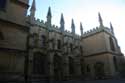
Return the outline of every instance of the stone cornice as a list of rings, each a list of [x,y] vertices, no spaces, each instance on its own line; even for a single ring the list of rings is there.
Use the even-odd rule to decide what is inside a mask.
[[[5,19],[0,19],[1,22],[10,24],[15,25],[21,27],[19,29],[23,30],[27,32],[28,32],[29,28],[28,26],[20,24],[15,23],[11,21],[3,20]]]
[[[105,54],[110,54],[118,56],[123,56],[123,54],[122,53],[118,53],[109,51],[104,51],[102,52],[95,53],[87,55],[84,56],[83,54],[83,57],[90,57],[97,56]]]

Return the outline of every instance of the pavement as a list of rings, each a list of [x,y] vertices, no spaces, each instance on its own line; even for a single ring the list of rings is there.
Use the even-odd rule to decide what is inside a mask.
[[[29,83],[125,83],[125,79],[110,79],[106,80],[85,80],[77,81],[73,80],[67,81],[40,81],[28,82]],[[15,81],[16,82],[12,81],[10,82],[4,81],[4,82],[0,81],[0,83],[23,83],[25,82],[20,82],[18,81],[19,82]]]
[[[44,82],[46,81],[36,82],[31,82],[34,83],[125,83],[125,79],[115,80],[117,79],[113,79],[111,80],[86,80],[82,81],[84,80],[80,81],[54,81],[50,82],[48,81]]]

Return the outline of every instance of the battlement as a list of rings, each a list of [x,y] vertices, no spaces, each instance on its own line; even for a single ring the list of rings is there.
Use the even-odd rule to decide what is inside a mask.
[[[46,27],[46,22],[44,22],[44,21],[37,18],[35,18],[31,19],[30,15],[29,14],[26,18],[26,20],[29,24],[32,20],[33,23],[34,24],[41,27]]]
[[[70,31],[66,30],[64,31],[64,35],[69,36],[71,36],[72,38],[72,33]]]
[[[72,37],[76,39],[80,39],[80,37],[87,37],[91,35],[95,34],[99,32],[104,31],[112,35],[113,35],[111,29],[107,28],[109,27],[101,26],[103,27],[97,27],[89,30],[85,32],[84,33],[82,36],[77,35],[79,34],[74,34],[73,36],[72,32],[71,32],[67,30],[64,31],[64,35]],[[42,20],[34,18],[34,24],[37,26],[48,29],[47,26],[47,22],[45,22]],[[61,33],[60,27],[59,27],[55,25],[51,25],[51,29],[49,29],[55,32],[60,33]],[[30,16],[27,16],[28,21],[30,21]]]
[[[92,29],[91,29],[85,32],[84,33],[82,36],[82,37],[86,37],[94,34],[99,32],[104,31],[112,35],[113,35],[111,29],[110,29],[107,27],[97,27]]]
[[[77,34],[74,36],[76,40],[77,38],[78,40],[82,37],[81,36]]]
[[[52,30],[56,32],[61,33],[60,28],[58,26],[54,25],[51,26],[51,30]]]
[[[38,19],[35,19],[34,24],[41,27],[46,27],[46,23],[42,20]]]
[[[71,32],[67,30],[65,30],[64,33],[65,36],[69,36],[75,38],[76,39],[80,39],[81,36],[77,34],[73,35],[72,32]]]

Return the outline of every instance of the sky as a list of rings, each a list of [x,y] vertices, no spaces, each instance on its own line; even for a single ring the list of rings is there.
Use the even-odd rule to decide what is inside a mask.
[[[100,12],[102,17],[104,26],[109,27],[110,27],[109,23],[111,22],[114,28],[115,35],[118,40],[118,43],[121,48],[121,50],[125,55],[125,37],[124,39],[125,33],[125,0],[36,0],[36,13],[35,17],[40,19],[46,21],[46,17],[48,10],[49,5],[51,7],[52,17],[52,24],[54,24],[58,26],[60,26],[60,21],[61,13],[63,13],[65,22],[65,29],[71,31],[71,20],[73,17],[76,28],[76,33],[79,34],[80,34],[80,23],[81,21],[85,32],[88,30],[92,29],[98,26],[99,26],[98,17],[98,12]],[[32,4],[32,0],[30,0],[29,2],[30,6]],[[29,15],[29,12],[28,13]]]

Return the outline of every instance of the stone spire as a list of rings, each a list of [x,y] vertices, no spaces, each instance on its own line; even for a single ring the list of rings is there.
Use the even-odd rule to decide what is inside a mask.
[[[50,28],[51,26],[51,20],[52,16],[51,11],[51,7],[49,7],[47,15],[47,27]]]
[[[113,35],[114,35],[114,29],[111,22],[110,23],[110,28]]]
[[[73,18],[72,21],[71,28],[72,30],[72,34],[75,34],[75,26]]]
[[[100,26],[101,27],[103,27],[103,21],[100,13],[99,11],[98,15]]]
[[[80,23],[80,27],[81,35],[83,35],[83,27],[81,21]]]
[[[35,18],[36,5],[35,0],[33,0],[32,5],[30,11],[30,22],[33,23]]]
[[[61,32],[64,32],[65,27],[65,23],[63,15],[63,12],[61,15],[60,24],[60,28]]]

